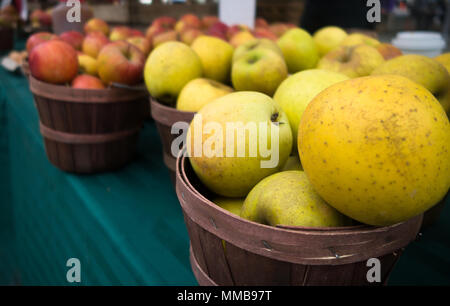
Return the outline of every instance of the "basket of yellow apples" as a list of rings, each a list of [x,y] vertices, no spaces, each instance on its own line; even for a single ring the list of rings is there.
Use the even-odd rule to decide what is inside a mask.
[[[184,215],[191,243],[191,262],[193,271],[201,285],[384,285],[403,249],[414,240],[421,227],[423,213],[441,201],[450,188],[450,123],[439,101],[424,87],[402,76],[386,75],[337,80],[337,75],[315,70],[291,76],[278,89],[274,99],[257,92],[235,92],[217,99],[203,107],[195,116],[189,127],[184,151],[177,159],[177,193]],[[298,125],[293,125],[286,103],[292,100],[301,118]],[[286,163],[293,151],[301,162],[286,169]],[[317,89],[312,99],[302,97],[305,87]],[[321,80],[328,85],[307,81],[315,78]],[[283,90],[293,91],[283,99]]]

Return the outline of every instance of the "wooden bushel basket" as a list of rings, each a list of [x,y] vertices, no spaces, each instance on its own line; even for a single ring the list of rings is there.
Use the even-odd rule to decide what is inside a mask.
[[[138,136],[143,124],[143,99],[147,98],[147,92],[115,88],[96,90],[75,89],[65,86],[54,85],[42,82],[30,76],[29,80],[30,86],[40,118],[40,130],[44,140],[47,156],[51,163],[62,170],[75,173],[94,173],[118,169],[131,161],[135,154]]]
[[[364,225],[336,228],[278,227],[268,226],[245,220],[222,209],[207,199],[208,193],[198,180],[190,165],[188,158],[180,155],[177,161],[176,190],[183,212],[191,243],[191,263],[193,271],[200,285],[244,285],[270,286],[277,285],[385,285],[389,275],[404,248],[415,239],[422,221],[422,214],[405,222],[386,227],[376,227]],[[366,266],[369,258],[376,258],[380,260],[381,268],[381,282],[368,283],[367,274],[371,266]]]
[[[190,112],[180,111],[172,107],[167,106],[160,103],[154,99],[150,97],[151,110],[151,114],[155,122],[162,142],[163,148],[163,159],[165,164],[169,170],[172,181],[175,186],[176,158],[172,155],[171,148],[172,143],[179,135],[171,133],[171,129],[173,124],[177,122],[183,122],[190,123],[192,120],[195,114],[194,112]]]
[[[14,32],[12,28],[6,27],[1,27],[0,25],[0,52],[4,51],[8,51],[13,49],[14,45]]]

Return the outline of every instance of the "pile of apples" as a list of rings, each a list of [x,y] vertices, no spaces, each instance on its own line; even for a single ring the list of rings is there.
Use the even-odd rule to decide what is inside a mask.
[[[217,196],[212,201],[246,219],[270,225],[307,226],[319,227],[342,226],[357,222],[380,226],[392,225],[422,213],[443,199],[450,186],[450,124],[447,115],[450,111],[450,53],[434,59],[419,55],[405,55],[397,48],[360,33],[349,34],[339,27],[326,27],[312,34],[297,27],[287,29],[277,39],[255,38],[255,32],[243,29],[229,41],[223,31],[218,35],[213,26],[193,39],[194,29],[182,31],[187,20],[170,25],[165,35],[193,34],[186,42],[154,40],[164,34],[154,35],[158,27],[166,27],[154,23],[147,32],[157,46],[149,55],[144,70],[144,78],[150,94],[161,102],[183,111],[198,112],[190,125],[188,136],[202,133],[201,145],[213,144],[224,151],[220,156],[196,155],[190,145],[196,141],[187,136],[187,149],[190,163],[201,182]],[[227,148],[224,138],[210,130],[197,132],[194,128],[214,124],[225,131],[227,123],[250,123],[266,123],[269,128],[279,127],[278,164],[271,168],[261,167],[261,162],[269,159],[259,151],[256,157],[236,158],[225,155],[244,147],[249,152],[249,140],[236,141],[233,148]]]
[[[126,27],[115,27],[111,29],[103,20],[93,18],[86,23],[83,34],[76,31],[65,32],[60,35],[44,32],[34,34],[28,39],[26,47],[29,57],[30,73],[36,78],[42,81],[54,84],[71,84],[72,88],[87,89],[103,89],[112,84],[117,83],[132,86],[142,82],[144,64],[151,47],[142,32]]]
[[[36,9],[31,13],[30,18],[31,25],[33,28],[50,27],[52,26],[52,22],[51,9],[50,10],[46,10]]]
[[[196,38],[202,35],[206,35],[216,37],[228,42],[234,47],[236,47],[244,42],[257,38],[265,38],[276,41],[281,35],[289,29],[296,26],[288,23],[274,23],[269,25],[265,19],[259,17],[255,21],[255,28],[251,29],[245,25],[235,25],[229,26],[219,20],[218,16],[205,16],[201,18],[192,14],[187,14],[182,16],[179,20],[171,17],[160,17],[154,20],[146,32],[146,38],[151,41],[153,46],[156,47],[161,44],[168,41],[180,41],[190,46]]]

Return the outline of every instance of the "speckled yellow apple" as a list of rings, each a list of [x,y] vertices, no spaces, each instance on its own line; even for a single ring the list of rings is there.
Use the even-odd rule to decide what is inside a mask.
[[[298,28],[294,28],[287,31],[277,42],[282,51],[285,60],[288,67],[289,73],[296,73],[296,72],[316,67],[319,58],[319,54],[313,39],[309,33],[302,29]]]
[[[352,46],[341,46],[336,48],[325,55],[318,63],[317,68],[338,72],[347,75],[348,77],[353,78],[370,75],[374,69],[384,63],[384,58],[375,47],[362,44],[358,45]]]
[[[178,97],[176,107],[179,110],[183,111],[196,112],[200,110],[203,106],[211,102],[220,97],[233,92],[232,88],[216,81],[204,78],[199,78],[191,81],[184,87]]]
[[[237,61],[233,63],[232,68],[231,76],[233,87],[238,91],[257,91],[272,96],[275,92],[280,84],[288,77],[288,70],[284,59],[274,52],[268,49],[260,49],[247,52],[247,53],[242,56]]]
[[[386,62],[375,69],[372,73],[372,75],[382,75],[391,74],[402,75],[423,86],[431,92],[439,101],[448,114],[450,111],[450,77],[449,73],[442,64],[435,60],[422,55],[416,55],[410,54],[397,57]]]
[[[231,63],[234,49],[230,44],[223,40],[212,36],[200,36],[192,42],[191,48],[196,52],[200,59],[202,64],[204,77],[224,83],[228,83],[230,79]]]
[[[244,197],[261,179],[279,171],[286,161],[292,149],[292,136],[287,117],[278,105],[267,95],[256,92],[240,91],[223,96],[204,106],[195,116],[189,127],[186,146],[191,164],[195,172],[203,184],[212,191],[219,195],[227,197]],[[243,128],[226,129],[232,124],[238,127],[240,122]],[[250,134],[254,136],[237,137],[238,133]],[[263,147],[269,147],[270,151],[263,153]],[[208,148],[214,147],[215,152],[208,152]],[[274,128],[275,134],[277,138],[271,137]],[[249,133],[253,125],[255,133]],[[231,143],[229,139],[235,139]],[[278,144],[274,142],[278,139]]]
[[[298,143],[301,162],[307,175],[314,188],[323,199],[342,213],[354,219],[367,224],[382,226],[398,223],[422,213],[440,201],[450,188],[450,123],[439,103],[426,88],[404,77],[395,75],[364,77],[340,82],[322,91],[310,104],[304,113],[300,125]]]
[[[342,42],[348,35],[346,31],[339,27],[333,26],[327,26],[320,29],[314,33],[313,38],[320,56],[321,57],[328,53],[330,51],[339,46]]]
[[[232,61],[233,63],[239,59],[241,57],[247,53],[254,50],[264,49],[268,49],[273,51],[280,55],[283,58],[283,54],[281,50],[278,45],[274,41],[267,39],[262,38],[264,39],[257,39],[251,40],[241,45],[237,48],[234,51]]]
[[[187,83],[194,79],[202,77],[202,64],[197,54],[188,46],[180,42],[166,42],[151,52],[146,62],[144,70],[144,77],[147,88],[150,94],[156,99],[164,103],[174,105],[180,92]]]
[[[296,150],[297,133],[301,118],[306,108],[312,99],[323,90],[335,83],[350,79],[346,76],[336,72],[317,69],[313,69],[300,72],[290,76],[284,81],[280,85],[274,95],[274,99],[281,107],[288,117],[292,130],[294,142],[293,148]]]
[[[317,227],[337,227],[351,224],[350,220],[328,204],[315,192],[306,175],[303,171],[285,171],[267,177],[257,184],[251,191],[246,198],[241,210],[241,217],[256,222],[273,226],[279,225],[292,226]]]

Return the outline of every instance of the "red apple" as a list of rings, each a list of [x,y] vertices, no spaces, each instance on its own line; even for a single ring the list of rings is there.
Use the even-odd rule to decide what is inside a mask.
[[[30,53],[33,48],[42,43],[52,40],[60,40],[60,38],[56,35],[51,33],[45,32],[40,32],[30,36],[27,41],[26,46],[27,52]]]
[[[125,40],[130,37],[131,37],[131,30],[129,27],[123,26],[117,26],[119,27],[115,27],[111,30],[109,38],[111,42],[112,41]]]
[[[86,34],[94,32],[101,32],[106,36],[110,35],[109,34],[109,28],[108,24],[104,21],[98,18],[92,18],[85,24],[84,29],[84,30]]]
[[[208,29],[212,27],[215,24],[221,21],[219,19],[217,16],[209,15],[208,16],[204,16],[201,21],[202,21],[202,25],[204,29]]]
[[[83,89],[105,89],[105,87],[101,80],[98,78],[90,75],[84,74],[76,77],[72,82],[72,88]]]
[[[263,18],[256,18],[255,21],[255,28],[268,28],[269,26],[268,22]]]
[[[145,37],[145,36],[140,30],[134,29],[130,29],[130,33],[129,31],[130,36],[128,37]]]
[[[104,84],[110,84],[114,82],[129,85],[134,85],[140,83],[143,77],[143,70],[146,58],[144,54],[136,47],[125,41],[116,41],[105,46],[101,51],[98,57],[98,70],[100,78]]]
[[[29,57],[29,65],[32,76],[42,81],[54,84],[62,84],[69,83],[76,77],[79,68],[77,54],[76,50],[66,42],[58,40],[52,40],[40,44],[33,48]]]
[[[247,31],[250,32],[250,28],[248,26],[244,25],[234,25],[230,27],[229,27],[226,34],[229,41],[235,34],[236,34],[243,31]]]
[[[275,41],[279,40],[278,39],[278,37],[267,28],[263,28],[259,27],[253,31],[253,35],[257,38],[265,38]]]
[[[180,40],[184,43],[188,45],[191,45],[196,38],[204,34],[203,33],[201,30],[192,28],[191,29],[187,29],[183,32],[180,35]]]
[[[149,40],[152,41],[154,37],[158,35],[172,30],[170,27],[167,27],[163,25],[152,25],[147,29],[145,37]]]
[[[220,22],[217,22],[210,27],[209,28],[207,31],[207,33],[218,33],[222,34],[226,36],[229,27],[226,24],[219,21]]]
[[[79,32],[75,31],[68,31],[59,35],[60,38],[64,41],[68,43],[73,46],[76,50],[80,51],[81,50],[84,38],[84,35]]]
[[[188,28],[195,28],[200,29],[202,25],[201,20],[196,16],[192,14],[184,14],[176,24],[175,26],[175,30],[180,33],[184,30]]]
[[[174,28],[177,21],[174,18],[170,17],[164,16],[162,17],[157,18],[152,22],[152,26],[163,26],[163,27],[172,29]]]
[[[102,48],[108,44],[110,42],[108,38],[101,32],[90,32],[86,37],[83,42],[82,47],[82,52],[94,58],[98,58],[97,57]]]
[[[52,22],[52,18],[51,15],[44,11],[39,9],[36,10],[35,9],[31,15],[30,14],[30,19],[31,23],[35,26],[51,26]]]
[[[153,47],[155,48],[159,45],[165,42],[170,41],[176,41],[179,39],[179,35],[175,30],[171,30],[157,35],[153,38],[152,44],[153,42]]]
[[[150,41],[144,37],[134,36],[136,37],[131,37],[127,39],[127,43],[128,42],[136,47],[141,50],[144,54],[146,56],[150,53],[152,45]]]

